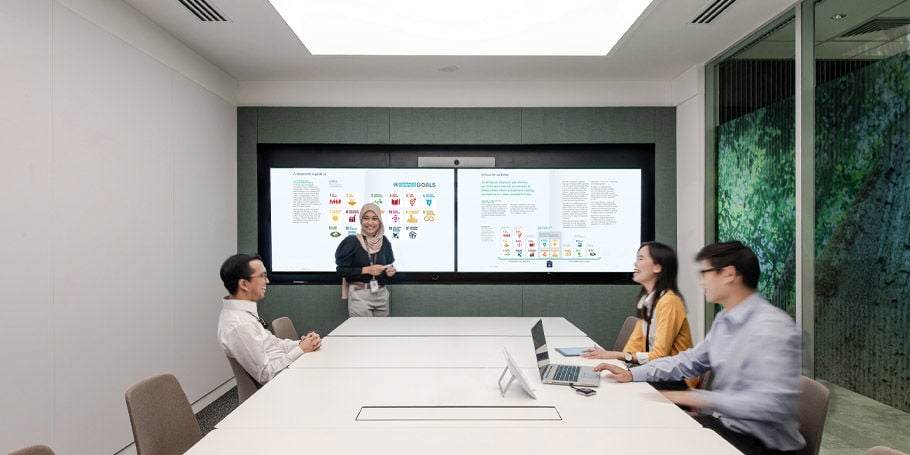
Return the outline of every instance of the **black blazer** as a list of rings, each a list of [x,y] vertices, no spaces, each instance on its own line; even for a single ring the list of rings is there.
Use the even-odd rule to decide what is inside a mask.
[[[367,283],[372,280],[372,275],[360,273],[363,267],[371,265],[370,256],[360,243],[355,235],[350,235],[341,241],[335,252],[336,271],[338,276],[345,278],[349,282],[360,282]],[[383,236],[383,244],[379,251],[374,256],[372,264],[386,265],[393,264],[394,257],[391,245],[387,237]],[[387,275],[383,274],[376,277],[380,285],[385,285],[388,279]]]

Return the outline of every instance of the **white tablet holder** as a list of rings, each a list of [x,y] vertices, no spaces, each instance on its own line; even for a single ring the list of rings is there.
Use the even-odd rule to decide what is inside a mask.
[[[536,395],[531,388],[526,378],[516,364],[510,353],[506,347],[503,347],[503,351],[506,359],[507,364],[499,378],[498,383],[501,392],[501,396],[505,397],[506,392],[512,383],[517,379],[523,390],[534,399],[536,399]],[[510,378],[504,387],[502,381],[508,371],[510,374]]]

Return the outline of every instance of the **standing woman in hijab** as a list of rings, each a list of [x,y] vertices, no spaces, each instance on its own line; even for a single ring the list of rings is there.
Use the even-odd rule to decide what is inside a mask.
[[[390,309],[390,294],[386,285],[389,278],[397,272],[392,265],[394,257],[391,245],[384,235],[384,227],[381,217],[381,210],[376,204],[368,203],[361,208],[360,215],[361,230],[358,234],[349,236],[342,240],[335,253],[337,274],[342,278],[342,298],[348,300],[349,317],[359,316],[372,317],[388,316]]]

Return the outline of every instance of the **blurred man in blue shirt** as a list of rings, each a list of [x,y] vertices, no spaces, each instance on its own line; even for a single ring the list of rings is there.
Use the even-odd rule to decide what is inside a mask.
[[[756,292],[760,271],[759,261],[753,251],[738,241],[707,245],[695,257],[700,263],[701,283],[705,290],[706,301],[723,305],[704,341],[694,347],[675,356],[662,358],[628,370],[603,363],[594,369],[610,371],[605,377],[621,382],[678,380],[701,375],[711,369],[715,373],[711,390],[697,390],[664,392],[665,396],[678,405],[695,407],[699,413],[695,418],[706,427],[712,429],[746,454],[796,454],[806,444],[799,431],[797,401],[800,389],[801,347],[800,333],[791,317],[765,300]]]

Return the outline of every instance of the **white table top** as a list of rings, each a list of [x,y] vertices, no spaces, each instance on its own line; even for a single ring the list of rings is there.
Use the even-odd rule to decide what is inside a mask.
[[[557,424],[562,427],[629,428],[701,428],[696,422],[646,383],[619,384],[603,379],[594,397],[582,397],[566,386],[541,384],[537,368],[521,368],[538,398],[534,400],[514,382],[503,398],[497,384],[502,368],[467,368],[463,369],[405,368],[337,369],[289,369],[281,373],[215,426],[220,429],[246,428],[281,429],[338,428],[356,429],[373,428],[418,427],[441,428],[454,425],[449,421],[354,421],[363,406],[555,406],[562,419]],[[550,428],[555,422],[538,421],[454,421],[457,426],[468,428],[520,426]]]
[[[544,330],[548,338],[557,336],[576,337],[586,337],[584,333],[564,318],[558,317],[404,317],[369,318],[356,317],[348,319],[331,332],[328,336],[515,336],[528,337],[532,327],[539,319],[543,319]]]
[[[323,339],[322,347],[319,351],[305,354],[292,363],[288,368],[383,368],[394,367],[417,368],[423,367],[444,368],[505,367],[503,347],[507,347],[520,367],[532,368],[537,365],[531,336],[521,337],[490,336],[486,337],[460,336],[416,337],[341,337],[332,335]],[[594,342],[588,337],[547,337],[551,362],[555,363],[594,366],[601,362],[577,357],[565,357],[555,351],[555,347],[567,347],[594,346]]]
[[[480,455],[533,454],[562,454],[577,449],[609,454],[656,454],[669,453],[681,455],[731,455],[740,453],[711,430],[699,428],[682,429],[668,428],[659,429],[627,428],[616,429],[604,428],[552,427],[543,431],[535,427],[492,428],[488,427],[472,428],[468,434],[463,427],[429,428],[365,428],[353,433],[348,428],[262,429],[215,429],[186,453],[193,455],[242,453],[249,454],[321,453],[344,455],[358,455],[394,452],[401,455],[461,455],[467,453]]]
[[[541,384],[529,331],[538,318],[351,318],[326,337],[321,351],[304,355],[220,422],[188,454],[320,452],[338,454],[456,454],[562,453],[581,450],[621,453],[736,454],[736,450],[711,430],[706,430],[646,383],[619,384],[603,379],[594,396],[582,397],[567,387]],[[593,365],[600,361],[560,356],[553,348],[594,345],[588,337],[564,318],[543,318],[551,361],[558,363]],[[497,384],[504,366],[503,346],[507,347],[538,398],[533,400],[515,381],[503,397]],[[356,419],[367,414],[373,419]]]

